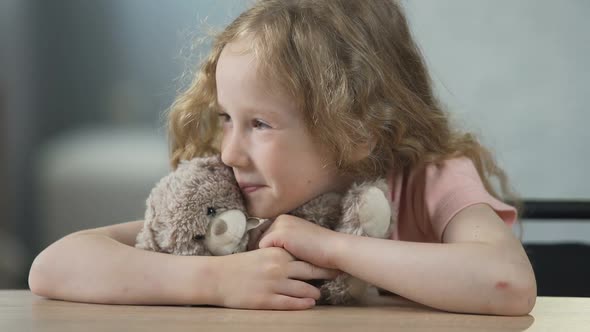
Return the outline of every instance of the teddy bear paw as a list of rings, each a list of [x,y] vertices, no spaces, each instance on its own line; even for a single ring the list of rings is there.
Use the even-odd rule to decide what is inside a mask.
[[[382,190],[376,187],[371,187],[365,191],[360,198],[359,219],[361,225],[364,231],[368,236],[382,238],[387,235],[391,220],[391,208],[389,203]]]

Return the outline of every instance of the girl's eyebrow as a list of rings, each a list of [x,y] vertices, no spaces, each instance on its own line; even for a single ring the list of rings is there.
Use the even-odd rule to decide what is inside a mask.
[[[226,111],[225,107],[218,102],[216,102],[216,104],[221,111],[226,112]]]
[[[281,118],[285,116],[283,115],[282,115],[278,112],[275,110],[260,108],[246,107],[248,108],[244,108],[250,113],[252,113],[255,115],[261,114],[262,115],[268,115],[274,118],[280,119]],[[225,107],[218,102],[217,104],[220,110],[224,112],[224,113],[228,113]]]

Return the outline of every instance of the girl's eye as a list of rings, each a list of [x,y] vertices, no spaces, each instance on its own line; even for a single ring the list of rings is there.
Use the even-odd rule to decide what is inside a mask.
[[[253,123],[253,127],[257,129],[270,129],[271,127],[267,124],[259,120],[254,120]]]
[[[229,122],[231,119],[228,114],[224,113],[218,113],[219,118],[224,122]]]

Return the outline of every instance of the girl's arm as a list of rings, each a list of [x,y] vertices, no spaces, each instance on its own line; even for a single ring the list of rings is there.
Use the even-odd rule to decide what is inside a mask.
[[[197,261],[181,256],[175,256],[141,250],[134,248],[135,238],[143,224],[142,220],[73,233],[52,244],[39,254],[32,264],[29,275],[29,285],[32,292],[38,295],[53,298],[74,301],[113,304],[173,304],[206,303],[211,302],[213,285],[210,277],[211,261],[208,257]],[[191,287],[192,283],[197,280],[202,287]]]
[[[283,247],[297,257],[316,265],[339,269],[377,286],[417,302],[446,311],[487,314],[514,315],[528,314],[535,304],[536,286],[534,274],[529,261],[520,243],[490,207],[484,204],[477,204],[462,210],[450,221],[444,234],[443,244],[406,242],[355,236],[326,230],[310,223],[301,223],[286,217],[281,224],[276,222],[263,236],[260,242],[261,247],[276,246]]]
[[[298,262],[285,250],[278,248],[219,257],[178,256],[142,250],[133,247],[137,235],[142,226],[142,221],[127,223],[73,233],[52,244],[37,256],[32,265],[29,275],[29,285],[33,293],[41,296],[72,301],[113,304],[206,304],[242,308],[278,309],[303,309],[311,307],[320,294],[318,289],[300,280],[310,279],[333,278],[337,272],[313,266],[304,262]]]
[[[348,273],[375,285],[417,302],[446,311],[485,314],[514,315],[524,315],[529,313],[534,306],[536,297],[536,284],[532,267],[521,245],[491,208],[486,205],[474,205],[463,210],[454,217],[447,227],[442,244],[394,241],[348,236],[342,242],[335,254],[334,261],[337,267]]]

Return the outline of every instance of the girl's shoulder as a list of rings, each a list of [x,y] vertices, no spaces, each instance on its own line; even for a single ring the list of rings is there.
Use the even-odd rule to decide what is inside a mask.
[[[487,191],[471,159],[464,157],[449,159],[439,164],[430,164],[418,169],[413,170],[407,174],[391,174],[389,178],[390,187],[392,192],[391,198],[393,207],[398,215],[398,238],[406,237],[423,242],[440,242],[445,228],[449,221],[460,211],[469,206],[480,203],[485,203],[491,206],[507,225],[511,226],[516,220],[516,209],[496,198]]]

